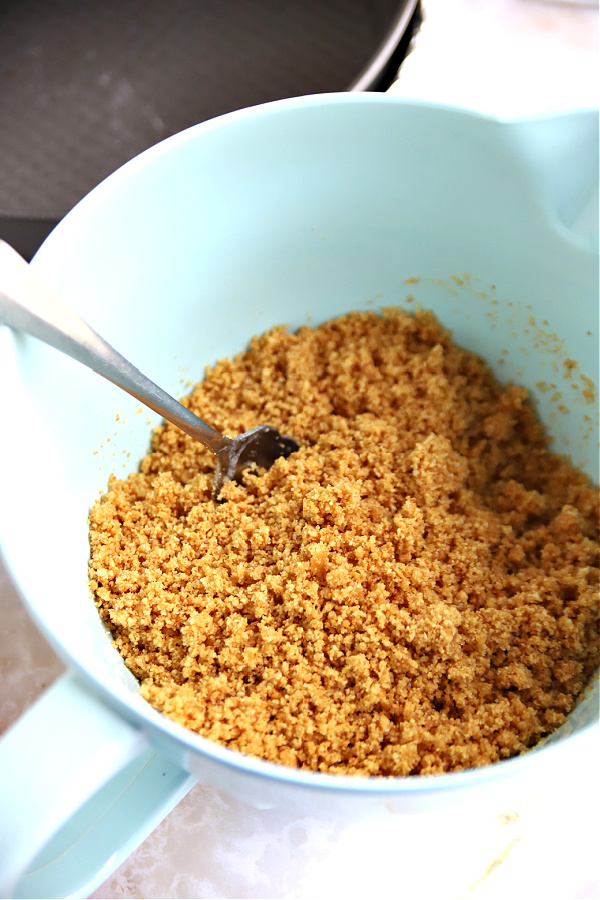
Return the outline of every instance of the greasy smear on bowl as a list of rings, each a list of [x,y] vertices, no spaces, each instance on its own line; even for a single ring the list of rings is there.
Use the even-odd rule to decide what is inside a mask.
[[[598,494],[585,475],[546,449],[548,441],[521,386],[500,386],[480,358],[456,346],[431,313],[388,310],[383,314],[357,313],[291,334],[281,327],[253,340],[247,352],[212,368],[184,402],[221,430],[233,434],[266,422],[299,439],[302,449],[265,472],[247,474],[244,485],[226,484],[221,504],[210,499],[214,461],[209,452],[169,424],[159,427],[139,471],[112,483],[90,515],[91,585],[99,608],[128,667],[140,681],[142,695],[166,716],[228,747],[280,763],[327,772],[382,776],[435,773],[488,764],[526,751],[561,724],[598,666]]]

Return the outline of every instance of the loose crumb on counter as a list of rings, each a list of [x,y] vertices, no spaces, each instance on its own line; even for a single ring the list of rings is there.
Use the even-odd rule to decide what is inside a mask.
[[[90,515],[90,583],[98,607],[127,666],[139,680],[143,697],[172,720],[232,749],[287,765],[332,773],[380,776],[438,773],[488,764],[526,751],[561,724],[598,666],[598,491],[580,471],[547,450],[547,439],[522,386],[500,386],[480,358],[456,346],[431,313],[387,310],[382,314],[356,313],[293,334],[279,327],[255,339],[241,356],[219,361],[183,402],[224,433],[235,434],[265,422],[298,439],[302,449],[265,472],[246,475],[244,484],[226,483],[220,504],[211,499],[214,459],[206,449],[169,424],[159,426],[138,472],[111,482]]]

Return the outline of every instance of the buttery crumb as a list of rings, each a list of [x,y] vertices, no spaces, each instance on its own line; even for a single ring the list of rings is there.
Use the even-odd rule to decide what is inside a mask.
[[[183,402],[220,430],[233,435],[267,422],[299,440],[302,449],[263,472],[246,474],[244,484],[226,483],[220,504],[211,499],[214,459],[208,451],[168,423],[157,428],[139,471],[122,480],[114,477],[90,515],[90,583],[99,609],[127,666],[140,681],[142,696],[169,718],[232,749],[286,765],[333,773],[384,776],[439,773],[492,763],[528,750],[563,722],[598,665],[598,492],[578,470],[547,450],[547,440],[522,387],[499,385],[480,358],[457,347],[431,313],[388,310],[383,313],[353,313],[316,328],[303,327],[294,335],[280,327],[253,339],[245,354],[218,362]]]

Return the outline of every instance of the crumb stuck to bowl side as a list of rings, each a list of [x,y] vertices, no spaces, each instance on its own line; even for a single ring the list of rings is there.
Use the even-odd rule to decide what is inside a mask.
[[[431,313],[388,310],[383,314],[357,313],[293,334],[279,328],[253,339],[247,353],[218,363],[184,402],[223,432],[235,434],[266,422],[299,439],[302,449],[264,473],[247,475],[244,485],[226,484],[221,504],[211,501],[214,460],[210,453],[171,425],[160,426],[139,472],[112,483],[90,514],[90,587],[124,661],[141,683],[142,696],[171,719],[233,749],[284,764],[326,772],[381,776],[438,773],[491,763],[524,752],[562,723],[598,665],[598,493],[586,476],[546,449],[547,440],[522,387],[500,387],[480,358],[457,347]]]

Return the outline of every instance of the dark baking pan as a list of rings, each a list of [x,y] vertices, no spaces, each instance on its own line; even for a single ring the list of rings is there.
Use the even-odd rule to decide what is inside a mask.
[[[0,0],[0,235],[29,258],[61,217],[97,183],[133,156],[166,137],[192,125],[231,110],[286,97],[331,91],[385,90],[392,81],[420,23],[419,0],[244,0],[233,2],[207,0]]]

